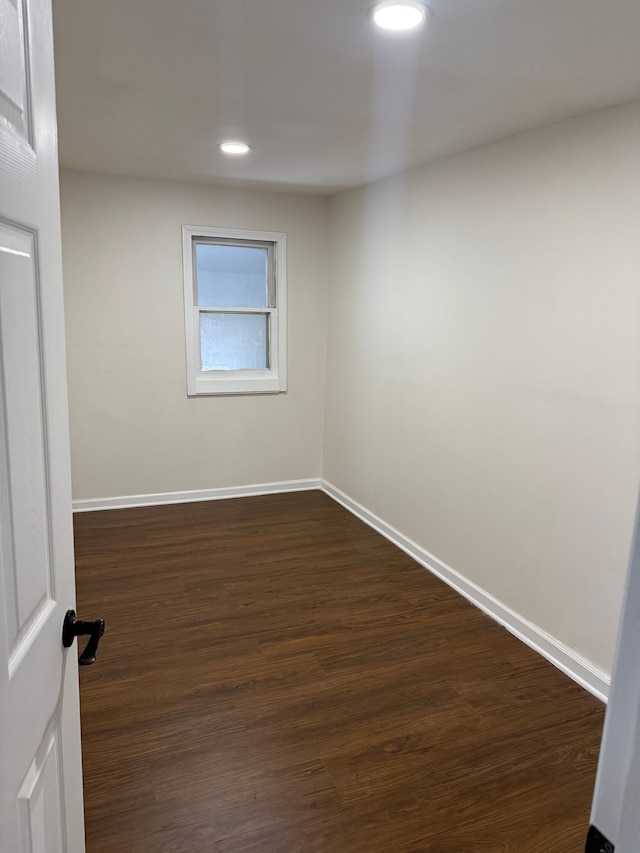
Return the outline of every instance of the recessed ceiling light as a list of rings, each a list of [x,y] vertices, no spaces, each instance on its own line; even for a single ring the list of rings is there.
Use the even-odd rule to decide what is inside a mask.
[[[240,155],[248,153],[251,147],[245,143],[234,141],[228,141],[220,144],[219,149],[226,154],[235,155]]]
[[[373,6],[371,13],[374,23],[384,29],[394,31],[403,31],[413,29],[423,24],[429,13],[428,7],[416,0],[385,0]]]

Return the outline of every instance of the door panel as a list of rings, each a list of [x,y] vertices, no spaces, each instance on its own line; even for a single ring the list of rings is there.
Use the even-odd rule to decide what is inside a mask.
[[[2,56],[3,72],[0,84],[0,114],[14,130],[18,134],[28,141],[30,136],[30,116],[27,108],[28,100],[25,25],[26,16],[24,2],[20,0],[16,3],[11,0],[0,0],[0,19],[3,23],[0,33],[0,56]]]
[[[52,30],[50,0],[0,0],[0,621],[0,850],[5,853],[84,853],[77,660],[75,646],[66,651],[61,644],[64,613],[75,604],[68,435]]]
[[[7,640],[9,648],[9,671],[13,671],[37,634],[36,628],[52,605],[52,581],[49,554],[50,542],[45,495],[42,484],[46,483],[44,431],[41,393],[41,361],[38,322],[38,299],[33,235],[0,224],[0,390],[3,411],[13,413],[10,421],[0,424],[0,487],[2,491],[3,513],[10,520],[4,527],[2,539],[3,579],[5,587]]]
[[[59,731],[55,730],[47,733],[28,771],[18,797],[20,829],[21,853],[63,853],[64,849],[63,822],[61,809],[62,795],[60,782],[61,778],[61,770],[59,750]]]
[[[638,853],[640,849],[640,810],[638,806],[640,799],[640,671],[639,660],[640,638],[640,499],[636,514],[636,522],[615,661],[606,715],[591,816],[592,825],[585,853]]]

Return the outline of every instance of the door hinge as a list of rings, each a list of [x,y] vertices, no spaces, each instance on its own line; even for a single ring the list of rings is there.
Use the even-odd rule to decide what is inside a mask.
[[[597,829],[593,826],[590,826],[587,837],[585,853],[614,853],[615,848],[613,844],[605,838],[605,836]]]

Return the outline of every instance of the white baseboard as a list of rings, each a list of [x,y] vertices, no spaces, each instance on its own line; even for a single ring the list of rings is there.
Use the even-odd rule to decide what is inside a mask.
[[[540,654],[573,680],[602,701],[607,703],[610,680],[607,674],[579,655],[560,641],[549,635],[446,564],[388,524],[326,480],[321,480],[323,491],[438,577],[527,645]]]
[[[317,478],[294,480],[230,487],[139,495],[76,500],[72,504],[74,512],[80,512],[117,509],[179,503],[213,500],[322,489],[321,479]]]

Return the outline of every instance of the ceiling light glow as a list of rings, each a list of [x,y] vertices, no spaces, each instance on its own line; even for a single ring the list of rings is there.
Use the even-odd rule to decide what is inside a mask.
[[[424,4],[415,0],[385,0],[372,8],[371,15],[376,25],[384,29],[398,32],[413,29],[421,25],[427,18],[429,10]]]
[[[219,149],[226,154],[235,155],[240,155],[248,153],[250,149],[250,146],[243,142],[231,141],[227,141],[219,144]]]

